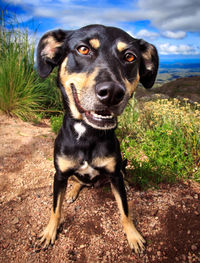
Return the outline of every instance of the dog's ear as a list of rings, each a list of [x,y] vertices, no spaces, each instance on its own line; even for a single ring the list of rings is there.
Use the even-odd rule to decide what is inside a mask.
[[[141,60],[139,73],[140,75],[140,81],[143,85],[147,89],[152,87],[155,81],[158,69],[159,60],[157,51],[155,47],[151,44],[148,43],[141,39],[139,42],[141,53]]]
[[[63,56],[67,55],[67,47],[65,47],[66,40],[71,31],[65,31],[58,29],[60,30],[56,30],[48,32],[40,39],[37,50],[37,62],[38,72],[40,76],[44,78],[48,76],[50,74],[54,67],[60,64],[62,60]]]

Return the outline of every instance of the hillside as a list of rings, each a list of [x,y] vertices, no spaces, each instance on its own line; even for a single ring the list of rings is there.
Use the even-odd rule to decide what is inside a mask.
[[[135,96],[137,99],[150,96],[154,94],[163,94],[171,98],[178,98],[180,99],[187,98],[192,102],[196,102],[200,103],[200,76],[196,76],[194,77],[190,77],[180,78],[170,82],[166,83],[159,87],[156,87],[150,90],[145,91],[142,87],[138,87],[138,89]]]

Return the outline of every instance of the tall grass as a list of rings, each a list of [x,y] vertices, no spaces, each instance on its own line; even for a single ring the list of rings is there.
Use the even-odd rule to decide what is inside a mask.
[[[0,24],[0,102],[0,109],[4,112],[12,116],[16,116],[26,120],[32,120],[37,116],[39,112],[58,111],[57,109],[60,104],[59,94],[54,83],[50,85],[50,80],[52,83],[52,78],[43,81],[39,78],[34,65],[35,39],[34,35],[36,32],[32,34],[26,29],[20,26],[15,17],[10,19],[4,11],[1,11]]]

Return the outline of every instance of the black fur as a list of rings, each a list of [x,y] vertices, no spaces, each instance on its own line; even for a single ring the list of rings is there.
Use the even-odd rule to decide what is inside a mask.
[[[38,46],[37,55],[38,71],[41,77],[47,77],[51,72],[55,66],[59,66],[58,77],[58,85],[62,93],[65,110],[65,115],[63,120],[63,124],[55,141],[54,156],[54,161],[56,172],[54,182],[54,197],[53,208],[55,213],[57,205],[57,200],[59,192],[66,187],[68,178],[73,175],[77,177],[83,184],[94,184],[105,176],[112,184],[120,196],[125,215],[128,217],[128,208],[123,178],[125,168],[121,156],[119,143],[115,135],[116,122],[117,116],[121,114],[134,90],[128,90],[128,85],[125,80],[132,86],[139,72],[140,81],[146,88],[150,88],[153,84],[156,77],[158,66],[158,55],[155,47],[142,40],[135,39],[121,29],[99,25],[91,25],[74,31],[57,30],[46,33],[42,38]],[[113,165],[109,166],[94,165],[92,162],[98,158],[104,158],[103,160],[112,156],[114,160]],[[79,170],[85,162],[98,174],[94,178],[90,178],[90,174],[81,174]],[[72,164],[63,171],[58,161],[60,156],[68,158]],[[81,73],[85,73],[87,84],[86,86],[78,87],[76,80]],[[78,47],[83,46],[89,47],[89,53],[86,55],[80,54]],[[65,86],[64,77],[65,73],[74,78],[70,81],[69,86]],[[125,56],[128,52],[134,55],[134,62],[125,61]],[[75,126],[79,124],[85,129],[82,134],[77,131]],[[117,43],[125,42],[125,48],[121,50],[117,47]],[[90,39],[97,39],[97,46],[91,46]],[[99,71],[92,80],[88,80],[97,69]],[[73,103],[78,110],[78,115],[71,105]],[[102,90],[97,90],[97,86],[102,84]],[[73,98],[70,102],[70,97],[73,92]],[[116,86],[120,90],[116,93]],[[66,58],[67,62],[63,64]],[[119,96],[118,100],[115,96]]]

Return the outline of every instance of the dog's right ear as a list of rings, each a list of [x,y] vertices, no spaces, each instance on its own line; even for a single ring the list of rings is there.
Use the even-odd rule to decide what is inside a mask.
[[[38,72],[40,76],[44,78],[48,76],[50,74],[54,67],[60,64],[64,55],[67,55],[67,51],[65,45],[67,37],[72,31],[65,31],[58,29],[60,30],[56,30],[48,32],[40,39],[37,50],[37,62]]]

